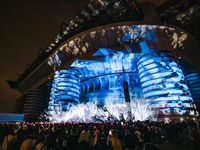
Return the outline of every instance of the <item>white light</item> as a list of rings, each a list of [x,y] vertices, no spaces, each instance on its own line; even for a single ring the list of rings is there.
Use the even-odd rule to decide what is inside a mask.
[[[165,123],[169,123],[170,119],[169,121],[169,118],[164,118],[165,120],[164,121]]]
[[[50,46],[55,46],[55,44],[53,43],[51,43]]]
[[[77,122],[83,122],[92,121],[95,116],[102,119],[102,120],[106,121],[109,116],[109,113],[119,120],[119,118],[122,113],[125,119],[128,117],[127,110],[127,103],[123,102],[119,104],[114,104],[112,100],[111,102],[110,99],[107,99],[106,98],[104,107],[108,110],[108,112],[102,111],[104,110],[98,107],[97,106],[97,98],[94,97],[94,99],[92,102],[88,102],[84,104],[83,103],[76,105],[72,105],[67,112],[63,112],[62,115],[53,115],[52,119],[55,121],[61,121],[68,122],[72,121]],[[155,121],[156,121],[158,112],[149,108],[149,104],[146,100],[142,99],[134,99],[130,104],[131,108],[132,116],[134,116],[136,121],[137,120],[143,121],[149,119]],[[53,114],[57,114],[56,112]]]

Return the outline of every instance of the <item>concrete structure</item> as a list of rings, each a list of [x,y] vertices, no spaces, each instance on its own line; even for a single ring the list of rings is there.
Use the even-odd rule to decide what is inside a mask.
[[[16,82],[9,81],[10,86],[17,89],[21,92],[27,95],[30,90],[38,87],[53,78],[55,72],[61,70],[68,70],[75,61],[76,60],[89,60],[98,59],[99,55],[95,56],[94,54],[101,48],[108,49],[113,49],[118,52],[122,51],[126,51],[125,53],[133,54],[138,53],[142,57],[143,54],[150,53],[154,54],[159,50],[167,50],[166,52],[170,51],[174,53],[174,57],[182,62],[183,66],[191,65],[194,69],[192,73],[198,74],[199,70],[200,62],[199,58],[200,54],[199,50],[199,46],[196,40],[186,31],[174,25],[166,24],[166,22],[174,19],[178,15],[180,15],[182,9],[189,9],[195,6],[194,9],[198,9],[198,3],[189,3],[187,8],[182,1],[170,3],[171,4],[166,3],[157,8],[151,3],[144,3],[139,6],[137,2],[132,0],[122,1],[111,1],[113,0],[106,1],[102,0],[98,1],[92,0],[85,9],[80,12],[70,23],[70,24],[63,29],[61,31],[52,43],[44,50],[42,52],[32,65],[28,68]],[[193,88],[189,85],[190,90],[186,88],[189,95],[194,97],[195,103],[199,101]],[[186,80],[191,81],[190,77],[190,73],[187,73],[187,67],[183,68],[183,73],[186,77]],[[173,13],[166,11],[175,5],[177,6]],[[109,56],[104,50],[104,57]],[[178,8],[179,13],[175,13]],[[189,98],[189,102],[194,101]],[[160,20],[161,17],[166,20]],[[198,40],[198,34],[195,34]],[[37,98],[34,103],[37,103]],[[43,104],[41,106],[42,109]]]

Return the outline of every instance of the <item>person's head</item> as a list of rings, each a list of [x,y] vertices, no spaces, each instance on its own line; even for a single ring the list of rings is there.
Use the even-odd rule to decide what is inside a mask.
[[[7,134],[14,135],[14,131],[13,128],[10,127],[9,129],[8,127]]]
[[[136,131],[139,131],[139,128],[137,126],[133,129]]]
[[[155,145],[151,143],[148,143],[144,145],[143,150],[158,150],[158,147]]]
[[[7,140],[8,140],[8,144],[12,144],[15,140],[15,137],[12,135],[8,135]]]
[[[134,150],[135,150],[139,142],[138,137],[134,134],[129,134],[125,136],[124,141],[124,145],[125,149]]]
[[[24,141],[21,145],[20,150],[32,150],[34,147],[36,143],[36,140],[34,139],[28,139]]]
[[[111,136],[113,137],[111,138],[118,139],[118,136],[116,131],[114,130],[115,131],[110,131],[112,132]]]
[[[130,134],[130,130],[128,129],[125,130],[125,135]]]
[[[190,129],[191,128],[197,129],[197,124],[195,123],[191,123],[190,125]]]
[[[43,135],[39,135],[38,138],[38,142],[44,142],[45,141],[45,137]]]
[[[88,132],[88,127],[86,126],[82,129],[86,131],[84,132]]]
[[[96,130],[98,130],[98,125],[95,125],[94,128]]]
[[[91,150],[91,146],[90,145],[87,141],[84,140],[80,142],[78,148],[78,150]]]

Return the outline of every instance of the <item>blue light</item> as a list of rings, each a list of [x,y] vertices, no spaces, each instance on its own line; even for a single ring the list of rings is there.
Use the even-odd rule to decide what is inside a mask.
[[[140,94],[151,104],[152,108],[158,108],[162,111],[172,110],[177,113],[185,109],[193,109],[193,100],[186,84],[184,75],[173,53],[168,51],[155,51],[155,52],[143,55],[139,54],[127,53],[127,51],[123,51],[119,52],[115,50],[105,49],[101,49],[95,53],[95,56],[103,56],[92,60],[76,60],[68,69],[57,71],[55,73],[50,96],[50,107],[56,109],[58,105],[63,110],[67,109],[70,105],[82,102],[97,100],[101,105],[108,101],[112,101],[112,103],[123,103],[125,100],[123,85],[124,80],[128,82],[128,88],[131,101],[136,97],[135,88],[141,86],[143,90]],[[197,86],[195,90],[200,89]],[[197,79],[191,76],[190,78]]]
[[[199,110],[200,106],[200,74],[195,71],[192,73],[188,74],[184,77],[186,77],[186,80],[188,84],[190,91],[194,100],[194,103]]]
[[[168,51],[155,51],[155,52],[144,55],[139,59],[137,63],[138,65],[138,69],[141,85],[143,89],[143,96],[151,103],[154,108],[158,107],[160,109],[164,111],[166,111],[166,109],[161,109],[164,107],[169,107],[173,109],[175,114],[180,112],[177,112],[183,108],[188,108],[192,110],[193,106],[189,104],[193,101],[191,95],[185,82],[185,78],[181,69],[175,57],[172,52]]]
[[[97,98],[99,102],[103,104],[106,98],[116,102],[124,102],[123,82],[124,78],[131,83],[129,88],[131,92],[129,96],[134,97],[133,87],[138,86],[136,83],[137,77],[137,69],[136,60],[141,55],[135,54],[126,54],[122,52],[119,52],[115,50],[105,49],[101,49],[93,55],[103,57],[92,60],[76,60],[72,63],[71,67],[65,70],[55,71],[54,81],[52,85],[50,100],[49,104],[57,106],[58,103],[63,108],[67,108],[69,104],[73,103],[79,103],[79,101],[92,101]]]

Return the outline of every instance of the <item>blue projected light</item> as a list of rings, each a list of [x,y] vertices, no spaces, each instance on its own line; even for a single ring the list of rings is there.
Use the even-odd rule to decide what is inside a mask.
[[[185,76],[187,82],[190,89],[190,91],[194,100],[195,105],[198,107],[200,107],[200,74],[196,72],[195,73],[191,73]]]
[[[136,62],[140,54],[130,54],[123,50],[125,52],[120,52],[115,50],[105,49],[99,49],[93,56],[103,56],[97,59],[91,60],[77,60],[72,63],[71,67],[65,70],[56,71],[54,76],[54,80],[52,86],[50,100],[49,105],[49,109],[52,109],[55,104],[56,109],[58,105],[62,107],[58,109],[68,108],[73,103],[77,103],[85,101],[92,101],[97,98],[99,104],[100,103],[104,104],[105,99],[109,99],[116,103],[120,103],[124,102],[123,82],[124,78],[129,82],[129,87],[130,95],[133,99],[134,95],[133,87],[138,86],[136,81],[137,77],[137,67]]]
[[[167,51],[156,51],[142,55],[139,53],[129,53],[125,50],[118,51],[102,48],[93,55],[99,57],[93,60],[75,60],[68,69],[64,70],[56,71],[54,77],[50,97],[49,110],[56,110],[65,111],[69,109],[72,105],[84,102],[91,102],[96,100],[98,104],[106,105],[107,103],[112,102],[112,104],[123,104],[125,101],[123,82],[128,81],[128,88],[131,102],[136,96],[136,90],[142,88],[142,92],[138,93],[137,94],[141,96],[150,104],[151,108],[159,109],[161,114],[167,114],[174,113],[176,114],[191,113],[195,107],[181,68],[173,52]],[[191,82],[196,81],[198,78],[191,75],[187,77]],[[198,85],[193,88],[193,93],[199,89]]]
[[[192,102],[192,98],[185,81],[185,78],[179,65],[177,60],[174,55],[171,51],[157,51],[155,52],[146,54],[140,57],[137,63],[138,64],[138,68],[141,85],[143,89],[143,94],[144,98],[148,100],[151,104],[153,108],[158,108],[163,111],[169,110],[169,111],[173,110],[173,113],[182,113],[182,110],[186,109],[186,108],[191,110],[194,108]],[[170,109],[166,109],[166,107],[168,108]],[[166,112],[161,112],[164,113]]]
[[[80,86],[79,77],[79,73],[73,68],[69,69],[71,70],[64,70],[56,71],[55,73],[51,91],[50,96],[49,109],[56,108],[54,107],[60,106],[61,111],[69,106],[69,104],[74,103],[79,103]]]

